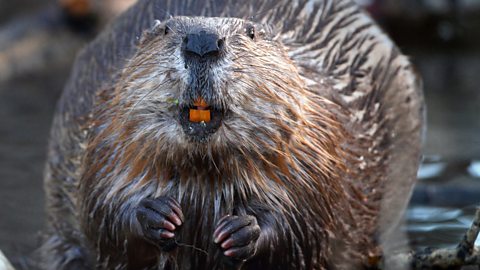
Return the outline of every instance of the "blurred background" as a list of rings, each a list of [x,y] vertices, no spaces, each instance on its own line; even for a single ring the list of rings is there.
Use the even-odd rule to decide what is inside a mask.
[[[408,224],[405,229],[409,233],[411,243],[415,248],[452,246],[457,244],[465,230],[470,226],[475,207],[480,203],[480,0],[358,0],[382,26],[396,42],[403,52],[411,57],[423,77],[428,114],[428,129],[424,149],[424,161],[418,173],[419,181],[414,193],[407,215]],[[132,0],[106,0],[102,1],[74,0],[0,0],[0,249],[21,269],[25,257],[38,245],[45,220],[42,184],[42,176],[49,130],[56,102],[67,78],[76,52],[87,42],[92,39],[107,22],[106,18],[113,18],[131,4]]]

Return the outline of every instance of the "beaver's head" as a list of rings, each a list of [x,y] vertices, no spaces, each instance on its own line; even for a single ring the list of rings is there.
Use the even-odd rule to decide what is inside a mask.
[[[128,63],[116,91],[122,98],[126,120],[138,123],[137,133],[148,134],[157,141],[161,141],[165,147],[188,147],[194,149],[206,147],[230,147],[235,148],[239,145],[245,146],[260,141],[264,143],[263,147],[273,146],[278,142],[274,141],[287,133],[287,127],[294,125],[301,101],[302,82],[293,64],[287,55],[284,48],[268,27],[241,19],[223,18],[176,17],[157,25],[143,37],[138,51]]]

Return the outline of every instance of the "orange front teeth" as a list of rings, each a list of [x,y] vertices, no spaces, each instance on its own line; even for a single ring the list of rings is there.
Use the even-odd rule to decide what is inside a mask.
[[[208,123],[211,119],[211,111],[207,108],[209,107],[205,100],[202,98],[198,98],[194,103],[195,109],[190,109],[189,112],[189,118],[190,122],[196,122],[194,123],[204,122]]]

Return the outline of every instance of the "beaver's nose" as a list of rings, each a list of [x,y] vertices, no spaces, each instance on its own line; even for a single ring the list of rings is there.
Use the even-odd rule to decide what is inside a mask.
[[[187,34],[183,41],[183,49],[186,57],[207,57],[211,56],[214,57],[218,56],[223,48],[224,44],[223,39],[220,39],[217,34],[212,33],[208,33],[205,31],[200,31],[199,33],[193,34]]]

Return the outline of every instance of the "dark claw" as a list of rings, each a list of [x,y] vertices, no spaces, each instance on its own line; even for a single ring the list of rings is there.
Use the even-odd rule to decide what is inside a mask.
[[[255,255],[257,241],[260,235],[261,230],[254,216],[226,216],[220,220],[214,233],[214,242],[218,244],[224,256],[225,263],[231,266],[239,265],[250,258]]]
[[[175,232],[183,223],[184,218],[180,206],[177,201],[169,197],[161,197],[154,199],[144,199],[136,209],[136,215],[137,219],[140,224],[143,234],[147,241],[159,247],[164,251],[170,251],[174,249],[176,245],[175,242]]]
[[[224,255],[228,257],[233,258],[240,260],[245,260],[249,258],[255,254],[255,244],[257,243],[250,243],[249,245],[241,247],[235,247],[231,248],[226,251],[225,251]]]

